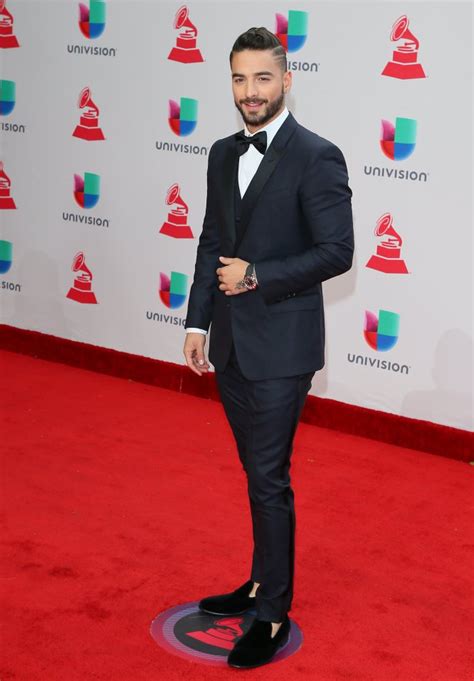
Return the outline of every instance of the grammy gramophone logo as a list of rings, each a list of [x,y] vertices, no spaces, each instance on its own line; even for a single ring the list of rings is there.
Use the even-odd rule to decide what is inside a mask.
[[[75,273],[73,285],[69,290],[66,297],[77,302],[84,304],[97,304],[97,300],[92,288],[92,273],[85,263],[85,256],[83,252],[78,252],[74,257],[71,270]]]
[[[0,48],[15,48],[19,47],[19,43],[14,33],[13,27],[14,21],[12,14],[6,9],[6,0],[0,0]]]
[[[181,31],[176,38],[176,43],[168,55],[167,59],[183,63],[196,63],[205,61],[197,45],[197,38],[198,32],[196,27],[189,18],[189,10],[184,4],[176,13],[173,25],[174,29]]]
[[[16,209],[16,205],[14,199],[11,197],[10,192],[11,182],[9,177],[4,171],[4,165],[2,161],[0,161],[0,209]]]
[[[419,41],[409,29],[409,21],[407,15],[402,15],[397,19],[392,28],[390,39],[393,42],[398,43],[392,55],[392,60],[387,63],[382,73],[382,75],[400,79],[414,79],[426,77],[423,67],[418,61],[418,57]]]
[[[366,264],[366,267],[385,273],[392,274],[407,274],[408,270],[404,260],[401,256],[401,247],[403,242],[401,237],[395,229],[393,225],[393,216],[389,213],[384,213],[377,221],[376,226],[374,231],[375,235],[381,239],[376,248],[376,254],[372,255]]]
[[[73,132],[73,136],[88,141],[97,141],[106,139],[99,123],[99,109],[92,99],[91,92],[89,87],[84,87],[80,94],[78,101],[78,107],[81,111],[80,121]]]
[[[180,192],[180,188],[177,182],[168,189],[166,197],[166,203],[170,208],[167,219],[161,226],[160,233],[175,238],[193,238],[193,234],[191,228],[188,224],[188,206],[182,198]]]

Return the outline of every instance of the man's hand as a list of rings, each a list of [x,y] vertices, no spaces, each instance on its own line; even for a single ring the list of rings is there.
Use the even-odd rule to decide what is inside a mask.
[[[209,364],[206,359],[204,349],[206,338],[204,334],[192,332],[187,332],[183,352],[188,366],[193,372],[200,376],[204,373],[207,373],[209,369]]]
[[[225,292],[225,295],[235,295],[249,291],[245,288],[240,289],[236,288],[236,284],[244,278],[247,267],[249,263],[239,258],[229,258],[221,256],[218,259],[225,265],[216,270],[220,284],[219,285],[219,289]]]

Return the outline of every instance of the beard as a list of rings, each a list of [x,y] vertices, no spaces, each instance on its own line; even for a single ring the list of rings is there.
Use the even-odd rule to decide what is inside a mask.
[[[248,125],[257,126],[262,126],[275,116],[275,115],[282,107],[284,100],[284,91],[282,86],[281,94],[276,99],[272,101],[256,99],[250,100],[242,100],[239,102],[235,102],[235,106],[239,111],[244,121]],[[250,102],[257,103],[256,102],[265,104],[263,112],[251,112],[247,114],[242,108],[241,104],[246,103],[252,103]]]

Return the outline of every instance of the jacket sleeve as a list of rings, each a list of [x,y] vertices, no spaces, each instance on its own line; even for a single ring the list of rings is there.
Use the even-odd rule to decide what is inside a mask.
[[[218,287],[218,282],[216,270],[219,265],[220,241],[218,227],[212,201],[214,189],[212,178],[212,165],[214,158],[214,144],[209,151],[207,175],[207,193],[205,214],[202,231],[198,243],[193,282],[190,290],[186,321],[186,327],[195,327],[208,331],[210,324],[214,297]]]
[[[354,243],[351,201],[352,192],[348,185],[347,167],[342,153],[336,145],[330,144],[319,154],[313,156],[304,171],[299,194],[303,214],[311,234],[312,246],[302,252],[284,257],[261,261],[255,263],[257,277],[260,291],[266,303],[273,303],[292,296],[304,290],[350,269],[352,262]]]

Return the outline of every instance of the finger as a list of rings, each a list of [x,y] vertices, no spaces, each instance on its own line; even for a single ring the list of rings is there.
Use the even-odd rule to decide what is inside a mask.
[[[199,366],[201,369],[207,365],[207,363],[203,348],[199,347],[200,348],[195,348],[193,355],[193,358],[195,365]]]
[[[202,347],[197,347],[192,345],[184,349],[184,352],[187,364],[194,372],[198,373],[200,372],[196,370],[202,369],[203,366],[207,366],[207,362],[205,359],[204,352]],[[201,360],[202,364],[198,361]]]
[[[186,351],[185,353],[186,363],[189,368],[195,373],[200,376],[201,375],[201,371],[199,371],[197,367],[194,364],[191,354],[192,351]]]
[[[222,263],[227,264],[231,264],[234,260],[234,258],[227,258],[229,257],[220,256],[219,259]]]

